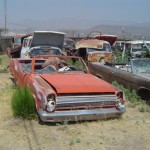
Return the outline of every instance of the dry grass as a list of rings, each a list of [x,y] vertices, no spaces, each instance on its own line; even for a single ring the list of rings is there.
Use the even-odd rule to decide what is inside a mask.
[[[139,111],[139,107],[145,107],[148,111],[149,107],[145,104],[138,105],[135,108],[129,107],[131,103],[127,102],[127,111],[121,119],[106,120],[86,122],[57,124],[52,124],[48,123],[44,124],[39,124],[38,120],[27,121],[19,119],[14,118],[12,113],[11,106],[11,97],[13,92],[12,83],[10,79],[11,75],[8,73],[4,74],[0,74],[0,121],[1,119],[0,128],[0,149],[3,150],[51,150],[88,150],[120,150],[118,149],[127,150],[150,150],[150,112],[146,111],[142,112]]]
[[[121,119],[106,120],[86,122],[73,123],[69,124],[68,123],[60,124],[53,124],[47,123],[43,125],[39,124],[38,120],[26,121],[19,119],[14,118],[12,113],[10,101],[13,92],[12,83],[10,79],[11,75],[9,74],[0,74],[0,78],[3,79],[3,83],[1,79],[0,82],[3,88],[0,88],[0,118],[1,122],[0,127],[0,149],[10,149],[14,150],[19,149],[43,150],[43,149],[47,150],[51,149],[56,150],[85,150],[83,149],[92,150],[100,150],[98,149],[107,150],[115,150],[119,149],[126,150],[134,149],[139,150],[143,149],[146,150],[150,150],[150,129],[149,131],[150,123],[150,112],[139,112],[139,106],[150,107],[144,104],[138,106],[134,108],[128,107],[129,103],[127,103],[127,111]]]
[[[7,66],[9,63],[10,58],[6,55],[0,55],[0,65],[5,66]]]

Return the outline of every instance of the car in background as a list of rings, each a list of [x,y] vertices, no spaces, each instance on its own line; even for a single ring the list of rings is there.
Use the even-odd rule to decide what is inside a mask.
[[[131,59],[130,62],[126,63],[107,63],[103,64],[95,62],[90,62],[88,63],[88,67],[91,73],[96,76],[110,83],[114,82],[112,81],[117,81],[118,83],[131,90],[136,90],[136,91],[142,98],[143,99],[148,100],[150,103],[150,58],[137,58],[135,59]]]
[[[75,48],[75,41],[73,39],[69,38],[64,38],[63,52],[65,55],[72,56],[74,52]]]
[[[125,42],[125,49],[123,51],[124,54],[126,51],[130,51],[129,52],[131,56],[131,58],[143,57],[142,56],[144,57],[144,55],[149,55],[150,57],[150,41],[138,40],[134,41],[129,41]]]
[[[125,44],[126,41],[116,41],[112,46],[113,51],[118,50],[121,52],[123,51]]]
[[[40,118],[44,122],[59,122],[67,120],[68,121],[93,120],[110,118],[119,117],[125,112],[125,100],[123,92],[107,82],[96,77],[91,74],[83,60],[79,57],[71,56],[44,56],[36,56],[32,58],[24,59],[21,58],[11,59],[10,64],[10,70],[14,77],[16,84],[20,87],[28,86],[31,91],[32,91],[35,102],[37,112]]]
[[[109,43],[112,47],[113,45],[117,39],[118,37],[116,35],[102,34],[98,34],[100,35],[95,35],[94,38],[100,40],[106,41],[109,42]]]
[[[112,54],[112,50],[110,45],[109,42],[103,40],[93,39],[83,39],[79,41],[76,44],[76,50],[77,48],[76,55],[77,55],[81,57],[87,62],[104,62],[106,61],[111,62],[112,60],[113,55]]]
[[[37,55],[63,55],[62,50],[60,48],[56,47],[43,46],[39,46],[31,48],[29,54],[28,53],[29,57],[33,57]]]
[[[63,47],[67,50],[67,49],[71,50],[75,48],[75,41],[73,39],[69,38],[64,38],[64,43]]]
[[[23,42],[24,38],[26,38],[32,35],[30,34],[26,34],[28,35],[16,36],[15,37],[13,40],[14,43],[12,47],[11,46],[11,51],[10,52],[11,58],[20,58],[20,55]]]
[[[35,31],[34,34],[27,37],[23,39],[23,41],[21,51],[20,57],[23,58],[28,58],[32,57],[36,55],[36,52],[38,55],[42,55],[47,54],[45,55],[52,54],[58,54],[62,53],[63,44],[64,40],[64,35],[66,34],[62,32],[48,31]],[[54,51],[55,49],[55,53]]]

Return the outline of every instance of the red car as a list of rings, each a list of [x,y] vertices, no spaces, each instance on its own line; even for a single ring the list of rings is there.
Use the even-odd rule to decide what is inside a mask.
[[[24,59],[12,59],[10,63],[10,70],[13,75],[17,85],[20,87],[27,86],[31,89],[35,101],[37,112],[40,118],[44,122],[57,122],[66,120],[68,121],[91,120],[114,117],[118,117],[122,115],[125,111],[124,96],[123,92],[110,84],[92,75],[89,71],[83,60],[79,57],[67,56],[35,56],[34,58]]]

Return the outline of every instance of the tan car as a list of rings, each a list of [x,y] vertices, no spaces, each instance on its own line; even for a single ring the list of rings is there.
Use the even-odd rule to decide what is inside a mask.
[[[84,39],[76,43],[77,55],[81,57],[87,62],[111,62],[112,60],[112,50],[110,45],[107,41],[95,39]]]

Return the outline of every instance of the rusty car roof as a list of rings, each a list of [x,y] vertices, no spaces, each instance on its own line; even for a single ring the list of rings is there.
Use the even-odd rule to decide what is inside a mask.
[[[103,44],[106,43],[110,44],[107,42],[108,41],[93,39],[89,39],[85,40],[82,40],[76,43],[76,49],[83,48],[95,48],[102,49],[103,48]]]

